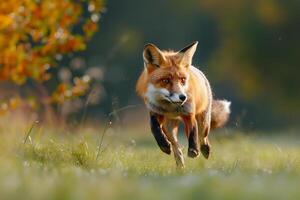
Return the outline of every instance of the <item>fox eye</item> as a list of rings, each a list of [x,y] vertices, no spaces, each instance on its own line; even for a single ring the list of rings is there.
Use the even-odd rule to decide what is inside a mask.
[[[180,82],[183,84],[187,83],[186,82],[186,78],[180,78]]]
[[[165,83],[163,84],[168,84],[172,81],[168,78],[163,78],[165,79],[161,79],[161,82]]]

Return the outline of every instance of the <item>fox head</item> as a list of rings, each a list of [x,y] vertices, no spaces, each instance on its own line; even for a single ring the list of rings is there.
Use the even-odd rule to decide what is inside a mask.
[[[198,42],[194,42],[181,50],[177,52],[169,51],[162,51],[157,47],[153,44],[146,44],[143,53],[144,64],[147,75],[147,86],[145,94],[145,98],[151,103],[157,105],[165,104],[182,105],[186,102],[188,97],[187,94],[189,75],[189,68],[192,64],[192,59],[197,47]]]

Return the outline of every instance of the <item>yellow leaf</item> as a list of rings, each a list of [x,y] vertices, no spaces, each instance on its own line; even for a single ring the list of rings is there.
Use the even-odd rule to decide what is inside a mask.
[[[3,29],[4,29],[11,25],[13,21],[11,18],[11,17],[4,15],[0,15],[0,30]]]

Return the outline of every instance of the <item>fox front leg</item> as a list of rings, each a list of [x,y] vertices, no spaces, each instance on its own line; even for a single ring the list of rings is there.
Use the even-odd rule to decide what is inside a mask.
[[[162,116],[159,115],[151,112],[150,115],[150,124],[152,133],[158,145],[163,152],[167,154],[171,154],[171,147],[170,143],[167,138],[162,129],[161,121],[162,117]]]
[[[200,149],[198,134],[198,125],[196,120],[195,117],[187,116],[189,117],[184,116],[183,119],[185,126],[185,131],[188,138],[188,156],[193,158],[198,156],[199,154],[199,147]]]

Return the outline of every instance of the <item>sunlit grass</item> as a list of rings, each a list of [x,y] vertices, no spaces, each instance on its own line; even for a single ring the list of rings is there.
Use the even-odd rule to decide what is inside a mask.
[[[226,199],[300,199],[299,187],[300,181],[300,151],[299,138],[295,136],[281,136],[263,137],[258,134],[245,134],[241,132],[229,133],[233,131],[213,133],[211,137],[213,147],[210,159],[206,160],[201,157],[194,159],[186,158],[186,170],[176,170],[174,158],[162,153],[156,145],[150,133],[128,130],[119,133],[111,129],[107,130],[98,158],[96,160],[101,129],[84,128],[78,133],[62,129],[44,128],[40,125],[33,130],[28,141],[24,144],[24,137],[28,129],[26,125],[13,128],[9,125],[6,130],[2,125],[0,137],[0,185],[1,199],[139,199],[197,199],[201,198]],[[186,145],[184,139],[181,144]],[[183,150],[186,156],[186,149]]]

